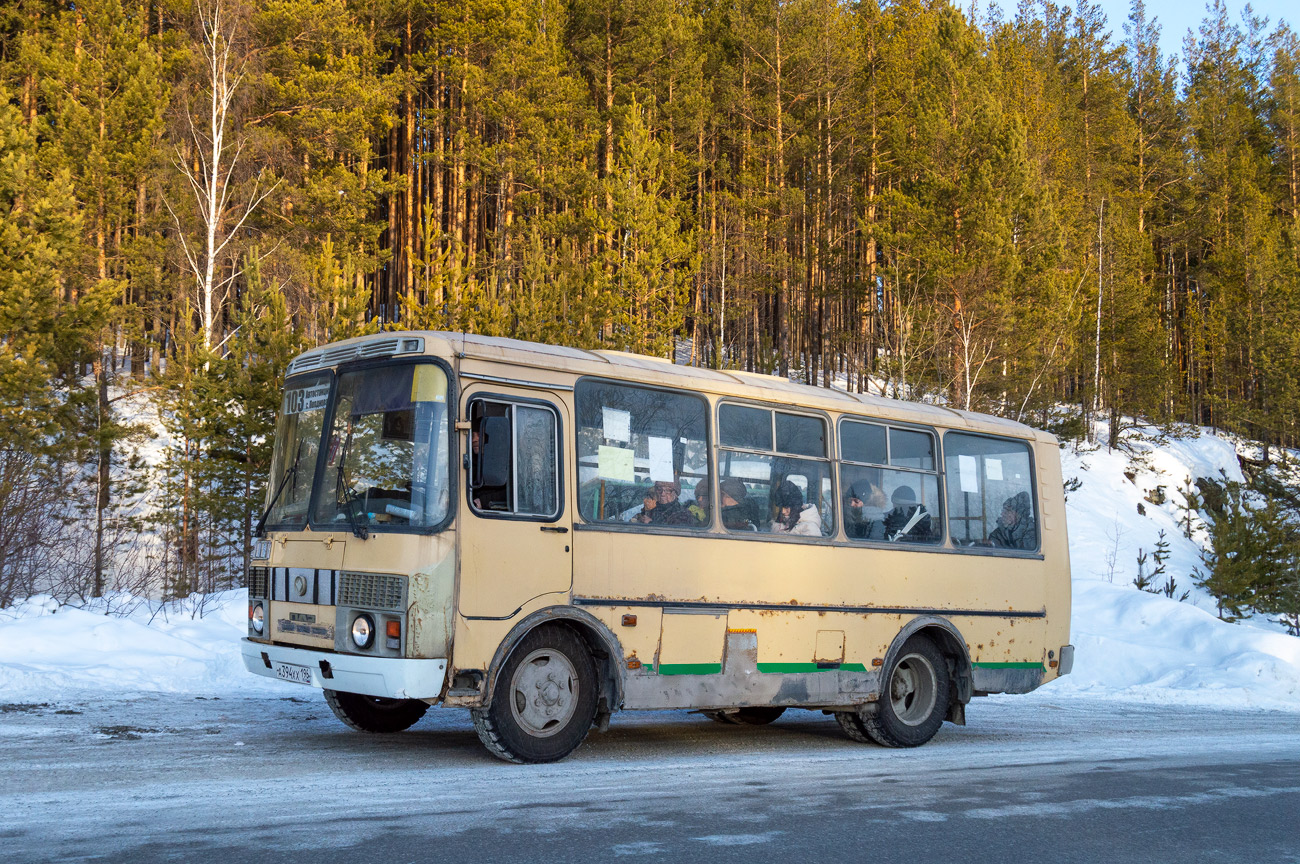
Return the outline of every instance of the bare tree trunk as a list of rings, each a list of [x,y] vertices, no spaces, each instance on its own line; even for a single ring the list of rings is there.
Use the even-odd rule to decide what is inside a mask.
[[[273,191],[275,185],[262,191],[256,181],[246,201],[232,201],[231,181],[245,141],[232,127],[231,109],[245,75],[245,62],[234,55],[239,23],[226,11],[222,0],[201,1],[195,12],[203,34],[201,51],[205,70],[206,106],[201,115],[188,111],[189,142],[194,145],[196,158],[191,162],[178,147],[176,165],[188,181],[199,218],[201,237],[197,244],[191,243],[176,208],[163,196],[172,218],[196,289],[205,352],[211,351],[228,289],[238,272],[220,278],[216,264],[257,206]],[[234,143],[227,139],[233,133]]]

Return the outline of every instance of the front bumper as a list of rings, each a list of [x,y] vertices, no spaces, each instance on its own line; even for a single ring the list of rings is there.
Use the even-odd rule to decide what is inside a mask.
[[[242,638],[241,648],[244,664],[250,672],[279,680],[275,667],[275,663],[287,663],[308,668],[310,672],[310,685],[318,688],[395,699],[436,699],[441,695],[446,674],[447,659],[408,659],[367,657],[261,643]]]

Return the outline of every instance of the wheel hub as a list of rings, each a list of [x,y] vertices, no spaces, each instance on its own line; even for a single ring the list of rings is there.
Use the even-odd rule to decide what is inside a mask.
[[[538,649],[526,656],[516,669],[511,681],[510,704],[514,718],[522,728],[534,737],[548,737],[563,730],[576,711],[578,682],[577,670],[563,653],[549,649]]]
[[[891,677],[889,689],[891,705],[894,715],[902,722],[910,726],[918,726],[925,722],[933,712],[938,696],[937,676],[929,660],[920,654],[909,654],[898,662]]]

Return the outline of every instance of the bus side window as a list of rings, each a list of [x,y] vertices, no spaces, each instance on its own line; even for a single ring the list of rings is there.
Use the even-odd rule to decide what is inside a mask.
[[[1023,441],[960,433],[947,433],[944,439],[944,452],[950,534],[957,545],[1032,551],[1038,548],[1038,520],[1032,478],[1032,464],[1027,443]]]
[[[552,517],[558,514],[558,449],[556,416],[550,408],[537,405],[476,400],[471,407],[470,460],[470,493],[472,505],[476,511],[535,517]]]
[[[700,397],[681,392],[584,379],[575,387],[579,511],[583,520],[639,526],[705,530],[712,522],[706,401]]]
[[[719,408],[719,501],[724,529],[736,532],[755,531],[793,536],[822,537],[833,535],[836,511],[827,444],[826,420],[822,417],[788,413],[768,408],[724,402]]]
[[[933,435],[930,431],[900,428],[845,418],[840,425],[841,480],[845,505],[845,528],[848,539],[905,543],[937,544],[942,541],[941,508]]]

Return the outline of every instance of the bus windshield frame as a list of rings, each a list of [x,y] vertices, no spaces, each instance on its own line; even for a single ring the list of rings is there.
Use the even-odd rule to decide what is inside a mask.
[[[287,380],[281,394],[281,409],[277,418],[270,475],[266,495],[264,529],[300,530],[309,524],[316,477],[319,451],[333,393],[335,378],[332,370],[322,370],[296,376]]]
[[[285,453],[289,409],[282,399],[268,501],[274,502],[265,527],[269,530],[358,531],[372,533],[429,534],[443,531],[454,518],[456,472],[452,471],[454,442],[455,380],[450,366],[438,358],[427,356],[349,364],[328,372],[297,376],[286,384],[285,393],[304,403],[295,390],[314,385],[328,375],[328,400],[316,440],[300,439],[301,458]],[[299,522],[284,520],[282,501],[288,490],[274,497],[293,462],[298,473],[311,477],[306,518]],[[299,491],[304,482],[292,478],[288,485]]]

